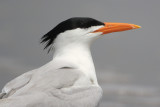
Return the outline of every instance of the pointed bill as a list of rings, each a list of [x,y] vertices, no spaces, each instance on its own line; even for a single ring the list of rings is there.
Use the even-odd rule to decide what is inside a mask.
[[[93,32],[102,32],[102,34],[106,34],[114,32],[119,32],[129,30],[141,28],[139,25],[132,24],[126,23],[118,23],[108,22],[103,23],[105,24],[105,26]]]

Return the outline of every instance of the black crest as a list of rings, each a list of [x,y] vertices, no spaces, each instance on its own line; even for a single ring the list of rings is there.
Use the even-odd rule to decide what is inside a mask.
[[[105,24],[92,18],[82,17],[74,17],[76,18],[71,18],[62,22],[59,24],[54,28],[46,34],[41,38],[41,43],[46,43],[45,47],[43,48],[45,49],[49,47],[50,47],[49,52],[50,50],[52,47],[51,47],[55,39],[58,35],[59,34],[68,30],[70,30],[78,28],[88,28],[92,26],[104,25]]]

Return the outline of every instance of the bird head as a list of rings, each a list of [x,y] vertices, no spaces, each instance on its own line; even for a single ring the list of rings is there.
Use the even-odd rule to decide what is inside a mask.
[[[102,35],[115,32],[119,32],[129,30],[140,28],[140,26],[134,24],[124,23],[103,22],[101,22],[92,18],[82,17],[74,17],[76,18],[71,18],[62,22],[59,24],[54,28],[42,37],[41,40],[42,40],[41,43],[46,43],[45,48],[43,49],[50,48],[49,51],[53,46],[65,46],[69,44],[82,44],[80,43],[86,44],[90,44],[94,40]]]

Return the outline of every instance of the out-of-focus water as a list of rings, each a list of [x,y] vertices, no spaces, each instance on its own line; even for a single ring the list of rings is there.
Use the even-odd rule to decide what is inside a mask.
[[[121,85],[109,84],[105,84],[107,85],[102,85],[102,87],[104,91],[103,96],[102,103],[100,107],[160,107],[160,93],[159,95],[160,90],[158,88],[150,87],[145,87],[139,86],[133,85],[135,86],[129,85]]]
[[[100,107],[160,107],[160,88],[157,86],[149,85],[145,85],[141,84],[141,85],[134,83],[135,80],[134,80],[131,75],[125,75],[120,73],[104,72],[100,72],[102,73],[98,73],[99,81],[100,84],[103,89],[103,96],[102,101]],[[132,79],[130,79],[131,77]],[[136,81],[138,81],[137,79]]]

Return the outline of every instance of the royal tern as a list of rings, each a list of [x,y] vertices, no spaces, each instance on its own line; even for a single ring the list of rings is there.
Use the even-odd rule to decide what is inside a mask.
[[[90,51],[90,47],[94,40],[98,39],[102,35],[110,33],[128,30],[140,28],[140,26],[132,24],[124,23],[116,23],[106,22],[104,23],[99,21],[92,18],[82,17],[74,17],[76,18],[71,18],[62,22],[42,37],[42,43],[45,43],[45,48],[52,49],[53,47],[55,51],[54,53],[53,60],[41,67],[25,73],[14,79],[5,85],[0,96],[0,107],[98,107],[102,94],[102,90],[98,83],[92,58]]]

